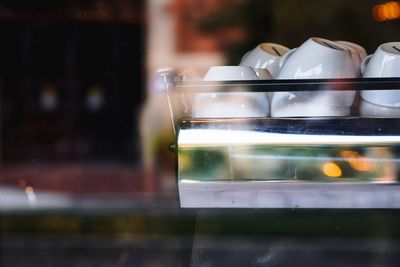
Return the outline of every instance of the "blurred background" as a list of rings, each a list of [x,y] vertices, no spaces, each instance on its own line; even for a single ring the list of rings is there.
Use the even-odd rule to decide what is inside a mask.
[[[308,0],[263,1],[255,0],[44,0],[0,0],[0,183],[0,266],[145,266],[180,266],[182,257],[181,248],[191,247],[191,213],[178,210],[174,157],[167,149],[174,138],[165,95],[155,92],[151,83],[155,70],[168,65],[180,71],[190,70],[202,75],[211,65],[238,64],[243,54],[262,42],[276,42],[291,48],[297,47],[311,36],[350,41],[360,44],[371,54],[381,42],[397,41],[400,34],[400,6],[398,2],[372,0],[334,1]],[[320,211],[269,211],[268,215],[249,212],[245,218],[257,218],[259,225],[269,220],[273,226],[243,233],[239,226],[242,222],[235,213],[206,215],[201,230],[204,236],[212,237],[200,243],[223,248],[202,255],[224,258],[233,246],[237,250],[243,249],[245,256],[231,264],[264,266],[270,257],[290,252],[302,259],[318,258],[310,267],[330,260],[336,263],[368,263],[389,266],[398,258],[398,229],[394,227],[399,220],[398,212],[380,211],[356,212],[357,217],[347,213]],[[225,220],[232,222],[229,242],[222,238],[214,239]],[[355,253],[341,254],[343,258],[334,256],[350,246],[359,247]],[[211,266],[227,265],[227,262],[211,260]],[[359,237],[370,237],[375,245],[363,242]],[[322,223],[315,229],[309,222],[315,219]],[[266,240],[253,242],[253,236],[266,236]],[[311,240],[302,237],[310,234],[316,238]],[[288,221],[286,225],[279,226],[279,221]]]

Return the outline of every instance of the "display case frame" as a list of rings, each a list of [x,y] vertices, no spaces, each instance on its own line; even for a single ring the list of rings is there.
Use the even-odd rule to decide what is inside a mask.
[[[278,139],[269,139],[272,134],[285,135],[286,142],[279,141],[281,146],[293,147],[300,146],[304,147],[319,145],[334,147],[342,146],[385,147],[393,152],[390,160],[393,165],[399,161],[397,148],[400,144],[400,118],[362,118],[354,111],[350,117],[329,117],[257,118],[222,118],[190,118],[190,114],[178,114],[175,109],[176,105],[170,103],[179,96],[192,95],[197,93],[236,92],[271,92],[330,91],[357,91],[356,100],[361,90],[398,90],[400,86],[400,78],[367,78],[333,79],[225,81],[220,82],[190,81],[185,82],[178,76],[170,75],[164,82],[163,91],[167,94],[170,105],[171,117],[176,133],[176,142],[170,146],[176,154],[176,177],[180,204],[182,208],[206,209],[211,208],[269,208],[366,209],[400,209],[400,186],[396,172],[394,180],[348,181],[344,180],[334,181],[328,179],[319,181],[285,180],[278,181],[240,180],[185,179],[182,175],[181,156],[182,147],[187,146],[188,139],[194,140],[194,145],[207,147],[215,141],[213,136],[218,128],[219,141],[230,134],[225,145],[230,146],[233,132],[237,126],[246,133],[233,140],[239,145],[246,140],[254,141],[254,133],[263,136],[259,141],[265,145],[276,145]],[[206,132],[211,129],[215,132],[211,134]],[[200,136],[198,129],[202,129]],[[201,143],[195,140],[202,139]]]

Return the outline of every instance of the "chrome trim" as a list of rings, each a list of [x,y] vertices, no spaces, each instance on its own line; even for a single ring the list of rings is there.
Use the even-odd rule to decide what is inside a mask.
[[[305,208],[354,209],[363,209],[400,208],[400,185],[396,184],[362,183],[354,183],[350,184],[346,183],[316,183],[312,182],[308,183],[255,181],[243,182],[204,182],[197,182],[182,180],[178,183],[181,206],[185,208],[288,208],[292,209]]]
[[[388,146],[395,145],[400,143],[400,136],[361,136],[339,135],[329,135],[315,134],[311,135],[262,132],[236,130],[194,129],[189,129],[185,130],[181,130],[179,136],[179,147],[211,147],[218,146],[241,145],[268,145],[291,146],[314,146],[318,145],[341,146]]]

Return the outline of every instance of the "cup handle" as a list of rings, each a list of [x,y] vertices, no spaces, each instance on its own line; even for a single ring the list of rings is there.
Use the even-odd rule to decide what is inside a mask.
[[[373,55],[374,54],[371,54],[369,55],[363,59],[363,60],[360,67],[361,73],[361,74],[365,74],[364,73],[368,64],[370,60]]]
[[[279,69],[281,69],[289,57],[297,48],[294,48],[292,49],[283,55],[279,62]]]

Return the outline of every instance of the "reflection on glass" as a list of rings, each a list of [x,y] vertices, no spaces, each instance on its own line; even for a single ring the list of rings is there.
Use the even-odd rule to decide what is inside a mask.
[[[40,98],[40,107],[43,111],[47,112],[51,112],[55,110],[57,108],[58,104],[58,97],[57,88],[53,85],[48,84],[43,87],[41,91]]]
[[[193,180],[212,180],[216,181],[225,180],[246,181],[250,180],[281,181],[362,182],[396,182],[396,172],[399,167],[399,162],[396,158],[393,147],[343,147],[323,146],[301,147],[285,147],[266,145],[249,145],[245,146],[235,145],[224,147],[184,147],[179,149],[179,178]]]
[[[196,148],[192,149],[184,149],[179,152],[179,166],[178,166],[180,175],[188,179],[199,180],[229,180],[231,177],[229,159],[229,153],[227,148]]]
[[[328,177],[337,178],[342,176],[342,171],[339,165],[333,162],[326,162],[328,163],[324,163],[322,166],[323,173]]]
[[[89,88],[87,93],[86,100],[87,109],[91,112],[96,112],[100,110],[103,107],[105,99],[104,98],[104,93],[101,87],[97,85],[95,85]]]

